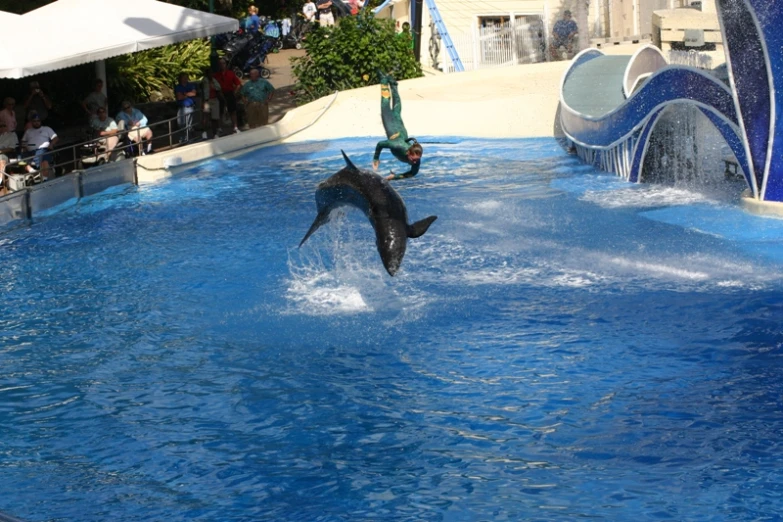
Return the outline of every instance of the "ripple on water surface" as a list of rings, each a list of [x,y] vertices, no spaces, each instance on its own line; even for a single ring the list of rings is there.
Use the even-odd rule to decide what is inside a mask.
[[[410,240],[401,271],[391,279],[380,264],[368,218],[347,208],[297,249],[315,215],[314,186],[343,166],[342,147],[357,165],[370,167],[374,141],[356,140],[270,147],[230,160],[213,160],[156,185],[118,189],[83,201],[0,237],[0,370],[0,510],[27,520],[193,520],[226,522],[252,520],[569,520],[576,519],[773,520],[781,511],[781,345],[781,230],[778,222],[744,214],[736,205],[737,187],[632,186],[576,162],[550,140],[440,140],[426,145],[421,174],[395,186],[406,201],[411,222],[435,213],[439,218],[422,238]]]

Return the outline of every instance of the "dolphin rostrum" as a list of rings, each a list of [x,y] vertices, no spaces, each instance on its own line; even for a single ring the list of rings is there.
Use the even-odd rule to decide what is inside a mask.
[[[299,247],[321,226],[329,221],[330,213],[339,206],[352,206],[362,210],[369,219],[376,233],[376,244],[384,266],[390,275],[394,276],[400,266],[406,250],[407,238],[417,238],[424,234],[438,216],[430,216],[409,226],[406,207],[402,199],[395,189],[383,178],[375,173],[357,168],[350,160],[345,153],[341,150],[347,166],[317,186],[315,195],[318,213],[310,228],[300,243]]]

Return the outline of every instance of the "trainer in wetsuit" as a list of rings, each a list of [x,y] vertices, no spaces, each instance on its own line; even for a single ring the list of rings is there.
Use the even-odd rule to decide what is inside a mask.
[[[380,163],[381,150],[387,147],[398,160],[411,166],[409,171],[399,174],[392,173],[384,179],[391,180],[403,179],[415,176],[418,172],[423,149],[415,138],[409,138],[401,117],[401,103],[397,88],[397,82],[390,76],[381,74],[381,113],[383,125],[388,139],[378,142],[373,159],[373,169],[377,170]]]

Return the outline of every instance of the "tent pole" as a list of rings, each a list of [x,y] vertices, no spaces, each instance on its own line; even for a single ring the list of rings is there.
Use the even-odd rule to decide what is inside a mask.
[[[215,38],[213,35],[210,39],[210,45],[211,49],[210,54],[210,67],[213,71],[217,71],[218,67],[218,56],[215,44]],[[209,13],[214,14],[214,0],[209,0]]]
[[[103,84],[102,93],[107,96],[107,82],[106,73],[105,60],[100,60],[95,62],[95,72],[96,80],[98,79],[102,80]]]

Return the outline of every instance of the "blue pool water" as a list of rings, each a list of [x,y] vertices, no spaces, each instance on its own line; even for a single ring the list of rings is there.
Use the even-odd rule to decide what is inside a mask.
[[[783,221],[750,216],[737,207],[738,186],[632,186],[580,164],[550,140],[462,140],[426,145],[422,173],[397,185],[413,221],[434,213],[440,217],[425,236],[411,241],[399,275],[391,279],[380,264],[370,223],[357,211],[348,211],[317,232],[300,251],[296,247],[315,215],[314,186],[343,166],[339,150],[344,147],[358,165],[370,165],[373,140],[354,140],[272,147],[232,160],[214,160],[158,185],[117,189],[0,236],[0,510],[29,521],[296,521],[651,520],[774,520],[783,512],[783,329]]]

